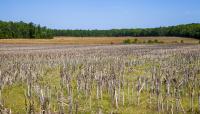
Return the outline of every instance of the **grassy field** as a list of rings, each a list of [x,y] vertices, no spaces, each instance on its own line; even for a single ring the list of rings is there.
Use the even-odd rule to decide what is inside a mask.
[[[138,43],[148,42],[150,40],[158,40],[159,42],[170,43],[180,43],[182,39],[184,43],[198,43],[200,42],[196,39],[189,38],[171,37],[56,37],[53,39],[0,39],[0,44],[71,44],[88,44],[86,45],[93,44],[122,44],[124,40],[128,39],[135,40],[133,39],[138,39]]]

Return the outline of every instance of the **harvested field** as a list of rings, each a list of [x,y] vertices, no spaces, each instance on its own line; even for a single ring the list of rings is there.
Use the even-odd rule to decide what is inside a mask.
[[[200,113],[200,45],[184,44],[167,44],[145,45],[143,44],[131,45],[54,45],[50,44],[46,45],[39,44],[35,45],[26,44],[22,45],[18,44],[0,44],[0,100],[0,112],[5,113],[10,111],[15,114],[36,113],[51,113],[55,114],[74,113],[101,113],[108,114],[112,113],[125,114],[139,114],[148,113],[152,114],[159,113],[192,113],[190,114]]]

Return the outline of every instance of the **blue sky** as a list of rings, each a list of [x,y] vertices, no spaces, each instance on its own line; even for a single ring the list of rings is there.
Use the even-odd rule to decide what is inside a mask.
[[[154,27],[175,25],[179,24],[192,23],[200,23],[200,0],[0,0],[0,20],[7,21],[18,21],[33,22],[37,24],[44,25],[50,28],[67,29],[94,29],[131,28],[141,28]]]

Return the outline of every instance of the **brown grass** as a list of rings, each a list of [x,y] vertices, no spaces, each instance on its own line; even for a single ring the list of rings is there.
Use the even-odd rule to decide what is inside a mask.
[[[153,40],[158,39],[156,40],[161,41],[165,43],[176,43],[176,42],[180,43],[182,39],[184,42],[185,43],[198,43],[199,41],[195,39],[188,38],[172,37],[56,37],[53,39],[0,39],[0,44],[86,44],[84,45],[93,44],[121,44],[126,39],[132,39],[130,40],[138,39],[138,42],[148,42],[148,40]]]

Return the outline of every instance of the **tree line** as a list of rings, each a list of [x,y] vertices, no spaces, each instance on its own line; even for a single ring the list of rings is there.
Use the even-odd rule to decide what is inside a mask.
[[[192,23],[192,24],[179,25],[175,26],[163,27],[156,28],[134,29],[120,29],[102,30],[55,30],[54,28],[53,33],[56,36],[67,36],[84,37],[89,37],[93,36],[98,37],[113,37],[130,36],[136,37],[147,36],[169,36],[184,37],[188,37],[200,39],[200,24],[196,23]]]
[[[184,37],[188,37],[200,39],[200,24],[198,23],[186,24],[174,26],[164,27],[152,28],[148,28],[140,29],[142,28],[134,29],[121,29],[101,30],[71,30],[53,29],[49,29],[45,27],[31,23],[17,22],[6,22],[0,21],[0,38],[52,38],[55,36],[64,36],[83,37],[114,37],[131,36],[135,37],[148,36],[171,36]]]
[[[21,21],[19,22],[11,22],[13,21],[8,22],[0,21],[0,38],[8,38],[6,39],[13,38],[32,38],[30,39],[39,38],[37,39],[42,38],[53,38],[53,35],[51,30],[45,27],[41,27],[40,25],[37,25],[31,22],[32,23],[26,23]]]

